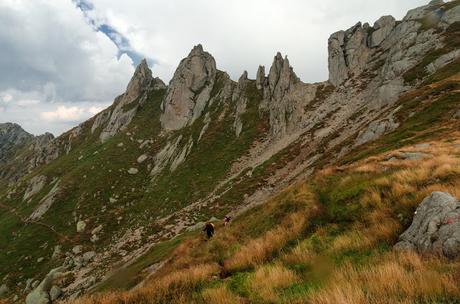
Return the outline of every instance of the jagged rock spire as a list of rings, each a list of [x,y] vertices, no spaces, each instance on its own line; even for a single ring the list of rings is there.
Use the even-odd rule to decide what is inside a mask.
[[[193,123],[194,120],[200,116],[211,96],[210,95],[215,82],[217,69],[215,60],[210,54],[204,51],[202,45],[200,44],[193,48],[187,57],[181,61],[169,85],[168,90],[162,104],[163,113],[161,117],[161,123],[163,128],[167,131],[176,130]]]
[[[103,125],[103,129],[100,135],[101,142],[104,142],[118,132],[125,129],[129,124],[137,112],[138,104],[142,102],[146,97],[146,93],[152,90],[162,89],[167,88],[161,79],[152,77],[152,72],[148,66],[146,58],[145,60],[144,58],[136,68],[134,74],[127,87],[126,92],[115,99],[114,105],[115,105],[113,109],[110,108],[98,114],[95,119],[92,128],[92,132]],[[133,103],[134,102],[139,103],[126,112],[124,111],[125,105]]]
[[[279,51],[275,57],[269,72],[268,79],[268,84],[270,92],[271,98],[275,100],[281,100],[289,89],[292,84],[298,82],[299,80],[292,68],[287,57],[283,58]]]
[[[259,66],[256,77],[256,86],[258,90],[262,89],[265,85],[265,79],[266,81],[265,72],[265,67],[263,66]]]

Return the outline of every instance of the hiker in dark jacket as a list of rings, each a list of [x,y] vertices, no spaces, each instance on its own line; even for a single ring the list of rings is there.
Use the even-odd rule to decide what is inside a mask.
[[[208,239],[212,238],[214,234],[215,230],[214,225],[211,223],[209,222],[208,221],[204,227],[203,231],[205,231]]]

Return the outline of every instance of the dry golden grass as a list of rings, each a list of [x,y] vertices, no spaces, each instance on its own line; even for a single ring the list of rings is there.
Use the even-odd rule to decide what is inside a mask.
[[[305,242],[302,242],[297,245],[287,253],[283,254],[281,257],[282,261],[288,264],[295,264],[300,265],[308,263],[310,263],[316,256],[315,252],[311,249],[310,245]]]
[[[279,301],[279,295],[277,290],[281,288],[285,288],[290,286],[299,280],[298,276],[292,271],[279,264],[264,266],[257,269],[251,282],[251,287],[258,295],[262,299],[264,303],[274,303]]]
[[[441,263],[436,258],[430,257],[427,261],[423,261],[416,253],[410,252],[388,253],[382,260],[376,264],[359,267],[348,264],[335,271],[331,280],[324,288],[312,294],[308,300],[309,303],[327,304],[338,303],[394,303],[434,302],[442,298],[460,297],[460,292],[454,279],[448,274],[444,274],[440,271],[436,271],[429,265]]]
[[[302,231],[305,226],[307,214],[303,211],[289,215],[283,224],[269,231],[259,238],[253,240],[244,246],[231,257],[225,261],[224,266],[226,270],[231,272],[240,270],[258,265],[266,261],[275,253],[284,247],[287,242],[297,237]]]
[[[331,247],[329,250],[335,252],[347,250],[366,249],[372,248],[377,242],[382,241],[391,242],[401,229],[401,223],[390,217],[381,217],[385,214],[379,210],[375,210],[372,216],[376,216],[378,219],[370,223],[370,226],[364,226],[360,224],[355,225],[350,231],[335,238]]]
[[[224,262],[224,267],[226,271],[231,272],[237,271],[257,266],[270,259],[274,254],[278,252],[291,240],[297,238],[304,229],[310,216],[311,216],[320,210],[312,203],[312,194],[307,184],[304,183],[297,186],[295,190],[291,190],[285,199],[295,201],[302,201],[302,206],[301,210],[287,215],[281,223],[281,224],[270,230],[260,237],[252,240],[241,248],[233,255]]]
[[[239,297],[235,295],[229,290],[225,286],[221,286],[219,287],[210,289],[206,289],[202,292],[202,296],[205,303],[210,304],[237,304],[241,303]]]
[[[126,304],[155,303],[189,303],[187,297],[194,288],[205,281],[210,279],[212,275],[218,273],[219,267],[213,264],[206,264],[202,265],[198,265],[185,269],[179,271],[175,271],[156,280],[152,280],[141,288],[136,289],[126,292],[115,292],[98,294],[82,298],[70,303],[79,304],[88,304],[93,303],[98,304],[121,303]]]

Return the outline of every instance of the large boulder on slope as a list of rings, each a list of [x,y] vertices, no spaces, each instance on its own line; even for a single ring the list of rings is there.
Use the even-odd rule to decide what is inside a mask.
[[[448,193],[440,192],[434,192],[424,199],[417,209],[411,226],[400,236],[400,241],[395,245],[395,249],[399,250],[406,249],[413,249],[423,253],[431,253],[443,255],[452,258],[460,256],[460,202]]]

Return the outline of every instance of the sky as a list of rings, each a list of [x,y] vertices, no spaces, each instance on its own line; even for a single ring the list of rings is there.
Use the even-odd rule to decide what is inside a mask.
[[[253,79],[259,65],[265,65],[268,71],[276,51],[287,55],[298,76],[305,82],[325,81],[328,77],[327,64],[327,38],[334,32],[347,29],[359,21],[373,24],[380,16],[391,15],[401,20],[408,10],[426,4],[428,0],[325,0],[319,1],[301,0],[119,0],[0,0],[0,94],[0,122],[17,122],[27,131],[36,135],[48,132],[58,135],[72,128],[110,105],[115,97],[124,91],[137,65],[142,58],[146,58],[154,74],[168,83],[180,61],[198,42],[215,57],[218,68],[229,73],[232,79],[238,79],[245,69]]]

